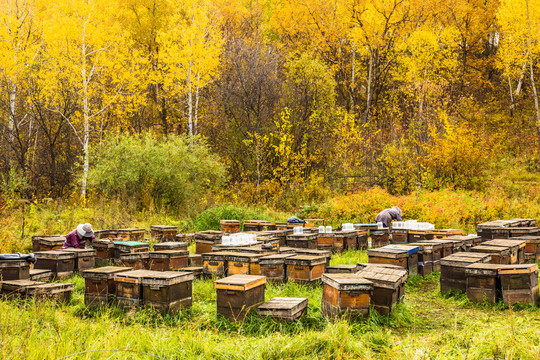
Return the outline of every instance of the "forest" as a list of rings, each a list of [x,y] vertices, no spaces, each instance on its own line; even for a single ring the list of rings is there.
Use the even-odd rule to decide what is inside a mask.
[[[187,0],[2,0],[0,28],[0,203],[7,208],[20,198],[34,202],[44,199],[130,198],[142,209],[153,205],[181,208],[181,214],[202,209],[217,202],[264,204],[287,210],[335,195],[377,186],[396,196],[424,190],[488,191],[504,175],[527,174],[535,180],[539,170],[540,114],[536,82],[540,49],[540,14],[537,0],[510,0],[494,1],[338,0],[327,2],[307,0],[231,0],[227,1]]]

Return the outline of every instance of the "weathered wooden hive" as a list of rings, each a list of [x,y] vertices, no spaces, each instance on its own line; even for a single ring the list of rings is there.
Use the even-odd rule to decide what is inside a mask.
[[[121,272],[133,270],[132,268],[124,267],[107,266],[105,267],[83,270],[80,275],[85,279],[85,302],[86,306],[103,306],[108,304],[113,298],[116,293],[116,284],[114,280],[116,274]]]
[[[513,227],[511,228],[510,229],[510,238],[525,236],[540,236],[540,228],[538,227]]]
[[[135,252],[133,253],[122,253],[119,257],[117,264],[126,267],[130,267],[134,270],[149,269],[150,252]]]
[[[496,246],[510,249],[510,264],[520,264],[524,263],[525,257],[526,240],[512,239],[496,239],[484,242],[480,245]]]
[[[163,242],[153,245],[153,251],[170,250],[182,250],[187,251],[188,243],[184,242],[173,241],[169,241],[167,242]]]
[[[368,317],[373,289],[373,283],[366,279],[355,274],[347,274],[339,273],[337,274],[322,274],[323,292],[321,310],[322,314],[327,317],[333,319],[343,316],[352,317]]]
[[[441,244],[421,242],[411,243],[407,245],[416,246],[419,248],[418,253],[418,274],[425,276],[429,274],[434,271],[440,271],[440,249],[443,249]],[[434,266],[435,262],[438,264]]]
[[[304,314],[308,305],[308,298],[275,297],[269,301],[259,306],[257,309],[259,316],[263,316],[270,317],[291,322],[296,320]]]
[[[114,242],[109,239],[104,239],[102,240],[94,240],[92,244],[93,249],[96,250],[95,264],[98,266],[105,266],[115,257]]]
[[[538,276],[538,268],[537,264],[519,264],[515,265],[508,265],[499,270],[501,281],[502,295],[504,303],[510,306],[515,303],[530,304],[537,306],[539,297]]]
[[[195,266],[193,267],[189,266],[191,267],[186,267],[179,270],[180,271],[193,273],[193,275],[195,279],[199,279],[203,278],[203,267],[201,266],[195,267]]]
[[[387,249],[389,248],[381,248],[371,249],[367,251],[368,259],[368,263],[381,264],[386,264],[399,266],[403,268],[403,269],[407,269],[408,263],[409,254],[407,250]]]
[[[114,275],[114,279],[116,287],[116,294],[115,303],[119,308],[126,309],[132,309],[137,308],[143,305],[143,295],[142,280],[145,275],[153,275],[155,271],[147,270],[132,270],[117,273]]]
[[[359,270],[359,266],[356,264],[342,264],[340,265],[328,266],[325,272],[328,273],[355,273]]]
[[[222,279],[214,281],[214,286],[216,290],[216,299],[217,313],[222,315],[231,321],[242,321],[250,310],[254,309],[264,302],[266,278],[264,276],[250,275],[233,275]]]
[[[130,241],[114,241],[115,254],[115,258],[119,259],[121,255],[126,254],[130,254],[144,252],[149,252],[149,244],[145,242],[134,241],[128,240]]]
[[[437,239],[446,238],[452,236],[462,236],[463,234],[463,230],[459,229],[436,229],[431,231],[433,235],[433,238]]]
[[[336,231],[334,232],[336,239],[340,239],[339,243],[343,243],[344,250],[345,249],[353,251],[358,249],[358,238],[357,240],[358,232],[355,230],[342,231],[344,230],[340,231]]]
[[[15,280],[22,280],[29,279],[30,273],[30,264],[26,260],[20,259],[14,260],[0,260],[0,280],[8,281]]]
[[[297,255],[304,255],[321,256],[325,257],[326,261],[325,266],[325,270],[330,264],[332,253],[330,250],[306,249],[295,248],[294,251]]]
[[[61,250],[67,252],[72,252],[75,256],[74,271],[79,271],[87,269],[94,268],[95,266],[95,259],[97,251],[93,249],[88,249],[66,248]]]
[[[302,234],[289,234],[286,239],[286,243],[288,247],[298,248],[313,249],[317,249],[317,241],[318,243],[317,237],[318,237],[317,233],[304,233]]]
[[[287,267],[287,279],[299,282],[312,284],[320,282],[321,277],[324,272],[326,264],[326,259],[324,256],[310,255],[296,255],[294,256],[285,258],[285,263]]]
[[[389,229],[384,229],[382,230],[369,230],[369,232],[373,248],[378,248],[389,244]]]
[[[212,246],[216,244],[221,244],[222,240],[223,232],[219,231],[207,230],[209,231],[204,231],[196,233],[194,237],[196,245],[196,253],[199,254],[208,253],[212,251]]]
[[[191,252],[188,256],[188,260],[190,268],[191,267],[203,267],[202,256],[201,254],[191,254]]]
[[[45,251],[58,250],[62,249],[62,247],[66,239],[66,235],[43,235],[41,236],[33,236],[32,239],[33,248],[33,252]]]
[[[149,269],[157,271],[171,271],[178,270],[185,267],[189,266],[189,259],[188,261],[189,253],[187,250],[160,250],[158,251],[154,251],[149,253]]]
[[[394,244],[404,244],[409,242],[408,237],[409,229],[392,229],[391,232],[392,238],[391,243]]]
[[[491,254],[476,252],[461,252],[445,257],[441,261],[440,291],[443,293],[450,291],[457,291],[466,292],[467,286],[467,282],[465,272],[466,266],[476,263],[489,263],[491,260]]]
[[[215,276],[222,277],[227,276],[228,262],[227,260],[229,255],[233,254],[232,252],[222,251],[217,252],[213,252],[205,253],[201,254],[203,263],[203,274],[208,277]]]
[[[503,267],[499,264],[485,263],[476,263],[469,265],[465,268],[466,282],[466,289],[468,300],[475,302],[482,302],[486,301],[492,303],[497,302],[501,297],[501,286],[499,274],[499,270]]]
[[[9,299],[21,298],[22,299],[29,297],[28,294],[28,290],[34,287],[45,284],[46,283],[38,281],[34,281],[27,279],[19,279],[17,280],[5,280],[0,283],[0,293],[4,296]]]
[[[151,225],[150,228],[151,237],[155,239],[158,243],[161,242],[172,242],[176,241],[176,236],[178,232],[178,228],[176,226],[158,225]]]
[[[45,269],[53,271],[53,276],[57,279],[65,279],[70,277],[74,274],[76,256],[74,252],[70,252],[61,250],[55,250],[53,251],[46,251],[38,252],[34,253],[36,259],[36,263],[34,264],[34,268],[39,269]]]
[[[230,253],[227,257],[227,261],[228,265],[227,270],[227,274],[228,276],[237,274],[242,275],[261,275],[261,268],[259,262],[259,260],[265,255],[261,254],[249,253],[235,252],[237,253]]]
[[[287,281],[287,268],[285,263],[285,259],[296,255],[293,253],[285,253],[283,254],[279,254],[267,255],[260,258],[259,262],[261,274],[267,278],[267,280],[277,282],[283,282]]]
[[[532,263],[540,261],[540,236],[519,236],[521,237],[512,238],[512,240],[524,240],[526,243],[524,251],[524,259],[526,263]]]
[[[491,264],[512,264],[511,250],[509,247],[505,247],[485,245],[479,245],[479,246],[472,247],[470,251],[476,253],[487,253],[491,255]]]
[[[419,255],[418,255],[420,248],[417,246],[405,244],[392,244],[386,246],[380,249],[388,249],[403,250],[408,252],[407,263],[407,268],[410,275],[414,275],[418,274],[418,266],[419,262],[418,259]]]
[[[367,250],[368,246],[368,231],[366,230],[357,230],[357,246],[358,250]]]
[[[30,269],[29,275],[29,279],[33,281],[37,281],[48,282],[52,280],[54,276],[52,271],[47,269]]]
[[[244,220],[244,231],[248,232],[249,231],[266,231],[277,230],[276,223],[271,222],[263,220]]]
[[[330,250],[338,252],[342,252],[343,248],[341,248],[341,251],[335,249],[334,244],[335,237],[335,233],[319,233],[317,236],[317,249],[328,250]]]
[[[398,302],[399,303],[405,294],[405,285],[408,275],[406,270],[398,266],[375,264],[357,264],[361,269],[355,274],[373,282],[373,291],[371,299],[371,304],[378,313],[383,314],[390,314]]]
[[[75,287],[75,284],[69,283],[47,283],[39,285],[30,287],[27,290],[27,296],[39,300],[50,300],[62,302],[68,302],[70,299]]]
[[[116,232],[117,238],[121,238],[125,240],[134,241],[143,241],[146,233],[146,230],[141,228],[129,228],[125,229],[121,229],[113,230]]]
[[[240,221],[236,220],[221,220],[220,223],[220,227],[222,232],[227,233],[236,233],[240,231],[241,224]]]
[[[191,307],[192,303],[192,283],[194,278],[193,273],[176,271],[167,271],[163,272],[156,272],[146,275],[142,278],[143,298],[143,302],[145,306],[149,306],[160,311],[165,314],[169,314],[173,315],[178,313],[181,308]]]

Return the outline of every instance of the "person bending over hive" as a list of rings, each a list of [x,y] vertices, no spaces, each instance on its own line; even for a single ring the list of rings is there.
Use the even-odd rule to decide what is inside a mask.
[[[84,224],[79,224],[76,229],[71,232],[67,235],[66,234],[66,239],[62,247],[63,249],[70,248],[75,248],[84,249],[87,242],[92,243],[93,240],[95,240],[94,232],[89,222]]]

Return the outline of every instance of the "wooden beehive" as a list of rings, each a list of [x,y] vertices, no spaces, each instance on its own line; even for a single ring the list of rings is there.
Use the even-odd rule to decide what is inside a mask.
[[[244,230],[245,232],[254,231],[268,231],[277,230],[277,223],[267,221],[263,220],[244,220]]]
[[[503,247],[505,248],[509,248],[511,252],[510,257],[510,264],[524,264],[524,256],[526,244],[526,240],[508,239],[496,239],[488,241],[484,242],[480,245],[497,246]]]
[[[50,300],[62,302],[67,302],[70,300],[72,292],[74,291],[75,285],[71,283],[48,283],[30,287],[27,290],[27,296],[34,298],[37,300]]]
[[[473,247],[481,244],[483,240],[480,236],[472,236],[466,235],[468,236],[464,236],[452,235],[454,236],[449,236],[443,239],[444,240],[451,240],[460,241],[463,243],[462,248],[460,251],[469,251]]]
[[[367,250],[368,246],[368,231],[366,230],[357,230],[357,249],[360,250]]]
[[[191,254],[191,252],[188,256],[188,262],[190,267],[201,267],[203,266],[202,255],[198,254]]]
[[[517,227],[535,227],[536,225],[536,219],[518,218],[514,218],[512,219],[509,220],[518,224],[514,225]]]
[[[524,240],[526,243],[524,250],[524,258],[529,260],[533,262],[540,261],[540,236],[522,236],[520,237],[512,238],[512,240]]]
[[[293,251],[298,255],[303,255],[322,256],[326,258],[325,270],[328,266],[330,266],[331,256],[332,258],[332,252],[329,250],[308,249],[301,249],[297,248]]]
[[[333,319],[343,316],[352,317],[368,317],[373,289],[373,283],[370,281],[355,274],[347,274],[340,273],[336,274],[322,274],[323,292],[321,310],[322,314],[327,317]]]
[[[153,245],[153,249],[154,251],[167,250],[183,250],[187,251],[188,243],[184,242],[173,241],[171,242],[163,242]]]
[[[442,246],[442,257],[445,257],[451,255],[451,254],[465,251],[465,246],[463,241],[458,239],[450,239],[447,238],[443,239],[435,239],[431,240],[421,241],[419,242],[428,243],[434,243],[441,244]]]
[[[404,244],[409,242],[408,239],[408,234],[409,230],[407,229],[392,229],[391,232],[392,238],[391,243],[394,244]]]
[[[414,275],[418,274],[418,255],[420,248],[417,246],[405,244],[392,244],[386,246],[380,249],[388,249],[403,250],[408,252],[407,263],[407,268],[410,275]]]
[[[416,242],[424,240],[432,240],[434,237],[433,230],[409,230],[408,235],[408,241],[409,243],[414,242]]]
[[[419,246],[418,257],[418,273],[423,276],[429,275],[432,271],[440,271],[440,251],[442,248],[442,244],[437,244],[422,242],[415,243],[409,243],[408,245]],[[439,265],[434,267],[435,262],[436,260]]]
[[[388,245],[389,241],[389,231],[388,229],[385,229],[381,230],[370,230],[369,232],[372,244],[372,248],[376,248]]]
[[[131,241],[143,241],[146,233],[146,230],[141,228],[128,228],[126,229],[121,229],[115,230],[116,232],[117,237],[120,238]]]
[[[193,275],[195,279],[199,279],[203,278],[203,267],[186,267],[181,269],[178,271],[187,272],[191,272]]]
[[[221,220],[220,223],[221,231],[225,233],[235,233],[240,232],[241,223],[237,220]]]
[[[298,298],[276,297],[258,307],[257,310],[259,316],[263,316],[272,317],[281,320],[294,321],[301,317],[306,311],[308,304],[308,298]]]
[[[317,236],[317,249],[332,250],[334,249],[334,245],[335,233],[319,233]]]
[[[176,236],[178,232],[178,228],[176,226],[160,225],[150,225],[150,233],[151,237],[155,239],[158,243],[163,242],[176,242]]]
[[[261,270],[260,266],[259,261],[264,255],[260,254],[248,253],[236,252],[238,253],[230,253],[227,257],[227,276],[238,274],[239,275],[261,275]]]
[[[171,271],[178,270],[185,267],[189,266],[189,252],[186,250],[163,250],[159,251],[149,252],[149,269],[157,271]]]
[[[53,273],[51,270],[43,269],[30,269],[29,276],[29,280],[36,281],[48,282],[52,280],[54,276],[53,277]]]
[[[155,271],[147,270],[132,270],[114,274],[114,279],[116,287],[116,295],[115,302],[118,307],[124,309],[133,309],[142,306],[143,293],[142,284],[142,280],[145,275],[153,275]]]
[[[499,274],[499,270],[503,267],[499,264],[483,263],[476,263],[469,265],[465,268],[466,284],[466,289],[468,300],[475,302],[482,302],[486,301],[492,303],[497,302],[501,297],[501,288]]]
[[[317,283],[324,272],[326,264],[326,259],[324,256],[304,255],[296,255],[294,256],[285,258],[285,263],[287,267],[287,279],[289,280],[306,283]]]
[[[285,253],[283,254],[278,254],[268,255],[260,258],[259,262],[261,274],[267,278],[267,280],[277,282],[285,282],[287,279],[287,268],[285,264],[285,259],[296,255],[293,253]]]
[[[510,236],[511,238],[525,236],[540,236],[540,228],[538,227],[514,227],[510,228]]]
[[[302,234],[291,234],[287,235],[286,242],[288,247],[298,248],[313,249],[317,249],[317,233],[304,233]]]
[[[203,274],[209,277],[214,276],[223,277],[227,275],[227,266],[228,268],[227,257],[233,253],[224,251],[220,251],[218,252],[214,252],[206,253],[202,254],[203,268]]]
[[[116,292],[116,284],[114,280],[115,275],[118,273],[133,270],[129,267],[123,267],[108,266],[104,267],[85,270],[81,271],[81,275],[85,280],[85,304],[88,306],[105,306],[112,298]]]
[[[214,286],[216,290],[216,297],[217,313],[222,315],[231,321],[242,321],[250,310],[254,309],[264,302],[265,286],[267,277],[254,275],[233,275],[222,279],[214,281]]]
[[[149,252],[149,244],[144,242],[134,241],[114,241],[115,254],[115,258],[120,258],[120,255],[125,254],[130,254],[142,252]]]
[[[267,231],[274,237],[278,239],[279,241],[280,248],[286,246],[286,239],[287,235],[292,233],[292,230],[287,229],[283,229],[281,230],[273,230]]]
[[[105,240],[94,240],[92,244],[92,248],[96,251],[96,257],[95,259],[96,265],[100,265],[104,263],[108,263],[110,259],[114,258],[115,251],[114,248],[114,244],[112,240],[107,239]]]
[[[466,292],[466,281],[465,268],[469,265],[476,263],[489,263],[491,260],[491,254],[476,252],[461,252],[445,257],[441,261],[440,291],[443,293],[450,291],[457,291]]]
[[[29,279],[19,279],[17,280],[5,280],[1,283],[0,289],[2,295],[9,299],[21,298],[23,299],[28,297],[28,290],[34,287],[45,284],[44,282],[28,280]]]
[[[22,280],[29,279],[30,265],[27,261],[23,260],[0,260],[0,273],[1,277],[0,280],[8,281],[15,280]]]
[[[32,239],[33,248],[33,252],[45,251],[58,250],[62,249],[62,247],[66,239],[66,235],[43,235],[41,236],[33,236]]]
[[[352,230],[354,231],[335,231],[334,233],[336,238],[342,238],[343,245],[345,250],[346,249],[352,251],[358,250],[358,243],[357,234],[358,234],[356,230]]]
[[[275,249],[270,245],[265,244],[263,245],[243,246],[234,248],[234,252],[240,252],[258,254],[265,255],[269,255],[278,253],[278,250]]]
[[[195,234],[194,238],[196,245],[196,253],[199,254],[207,253],[212,251],[212,246],[216,244],[221,244],[222,240],[223,232],[217,231],[209,230],[205,231],[199,232]]]
[[[391,313],[396,304],[399,303],[405,294],[405,284],[408,276],[406,270],[398,266],[379,264],[358,264],[361,268],[356,274],[361,277],[365,278],[373,283],[373,292],[371,298],[371,304],[378,313],[385,315]]]
[[[96,250],[92,249],[88,249],[66,248],[61,250],[67,252],[72,252],[75,256],[74,271],[80,271],[86,269],[94,268],[95,264]]]
[[[463,234],[463,230],[461,229],[436,229],[431,231],[435,239],[439,239],[446,238],[450,236],[462,236]]]
[[[329,266],[327,267],[325,272],[328,273],[355,273],[359,270],[359,266],[356,264],[341,264],[339,265]]]
[[[148,252],[138,252],[134,253],[125,253],[121,254],[116,264],[126,267],[130,267],[134,270],[149,269],[149,264],[150,256]]]
[[[173,315],[178,313],[181,308],[191,307],[192,303],[192,284],[194,277],[192,272],[176,272],[166,271],[164,272],[156,272],[146,275],[142,278],[143,298],[143,302],[145,306],[149,306],[160,311],[165,314],[169,314]]]
[[[502,295],[504,303],[510,306],[517,303],[538,305],[539,294],[538,279],[538,266],[535,264],[520,264],[516,265],[509,265],[505,266],[498,271],[501,279],[501,283]]]
[[[479,245],[471,248],[470,252],[483,253],[489,253],[491,256],[491,264],[512,264],[511,253],[511,249],[507,247],[494,246],[484,245]]]
[[[45,251],[34,253],[36,259],[36,263],[34,264],[34,268],[39,269],[47,269],[53,271],[53,276],[57,279],[65,279],[70,277],[74,274],[76,256],[74,252],[69,252],[61,250],[55,250],[53,251]]]
[[[511,221],[497,220],[493,221],[477,224],[476,228],[477,230],[477,234],[483,238],[484,240],[488,240],[500,238],[509,238],[510,234],[510,226],[519,226],[520,221]]]
[[[371,263],[386,264],[399,266],[407,270],[408,259],[409,255],[408,251],[404,250],[389,249],[381,248],[371,249],[367,251],[368,258],[368,262]]]

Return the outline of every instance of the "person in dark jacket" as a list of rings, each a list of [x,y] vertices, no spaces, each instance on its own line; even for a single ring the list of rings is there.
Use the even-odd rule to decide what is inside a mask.
[[[399,207],[395,206],[391,207],[393,208],[383,210],[378,214],[376,218],[376,222],[382,222],[384,227],[389,227],[392,221],[392,220],[401,221],[402,221],[402,213]]]
[[[79,224],[76,229],[71,232],[67,235],[66,234],[66,239],[62,247],[63,249],[70,248],[75,248],[84,249],[87,241],[91,243],[95,238],[93,229],[89,223]]]

